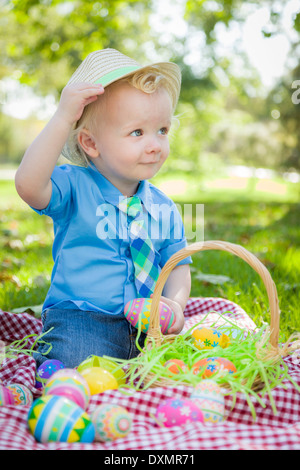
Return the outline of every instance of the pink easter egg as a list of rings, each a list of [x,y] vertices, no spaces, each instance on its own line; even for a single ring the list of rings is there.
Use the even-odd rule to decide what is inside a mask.
[[[82,408],[86,409],[89,403],[90,395],[90,390],[88,385],[85,379],[78,372],[74,370],[72,374],[71,369],[67,369],[67,373],[63,374],[66,369],[60,369],[57,373],[53,374],[47,382],[44,388],[43,393],[45,395],[53,395],[65,397],[75,403]]]
[[[7,388],[3,385],[0,385],[0,406],[12,405],[16,402],[14,402],[14,397],[12,391]]]
[[[166,427],[180,426],[188,423],[197,422],[204,422],[204,418],[202,412],[192,400],[186,399],[172,399],[174,398],[163,401],[158,407],[155,416],[159,424]]]
[[[33,401],[33,396],[31,392],[25,385],[19,384],[10,384],[6,387],[12,392],[14,399],[14,404],[17,405],[31,405]]]
[[[89,389],[88,386],[87,382],[81,374],[80,372],[75,369],[69,368],[58,369],[48,380],[47,383],[55,379],[64,378],[68,377],[73,379],[82,384],[85,388]]]
[[[139,326],[139,321],[141,324],[141,332],[148,333],[150,314],[152,299],[146,298],[138,298],[128,302],[125,307],[124,314],[129,323],[131,323],[137,330]],[[159,307],[160,325],[162,333],[165,334],[172,325],[174,321],[174,314],[168,305],[160,300]]]

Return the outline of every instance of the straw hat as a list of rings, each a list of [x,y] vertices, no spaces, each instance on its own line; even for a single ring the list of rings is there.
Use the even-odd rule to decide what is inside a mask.
[[[114,49],[108,48],[107,49],[99,50],[93,52],[88,55],[73,74],[68,83],[69,84],[81,82],[87,82],[95,84],[101,84],[105,87],[114,82],[148,66],[154,66],[166,74],[177,83],[178,91],[179,92],[181,80],[181,75],[180,68],[175,63],[169,62],[161,62],[144,66],[127,56]]]
[[[102,84],[104,88],[116,81],[131,75],[135,72],[150,67],[156,68],[166,79],[172,89],[172,92],[175,98],[173,100],[175,108],[179,96],[181,83],[181,71],[177,64],[170,62],[162,62],[145,65],[140,64],[134,60],[114,49],[108,48],[102,50],[98,50],[91,53],[87,56],[76,70],[69,80],[68,85],[76,83],[85,82],[95,84]],[[62,152],[65,157],[74,161],[71,154],[70,149],[67,143]]]

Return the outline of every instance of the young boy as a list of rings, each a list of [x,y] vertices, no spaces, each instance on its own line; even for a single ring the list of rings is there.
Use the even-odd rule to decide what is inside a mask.
[[[124,307],[128,301],[138,297],[150,297],[160,270],[169,257],[186,245],[182,222],[174,203],[148,181],[157,173],[169,155],[168,135],[180,90],[180,70],[176,64],[162,63],[144,67],[112,48],[91,53],[77,69],[64,89],[56,112],[45,128],[26,151],[16,175],[15,184],[20,197],[38,213],[50,216],[54,221],[53,268],[50,288],[44,304],[42,316],[44,332],[53,329],[43,338],[53,346],[46,356],[47,345],[41,345],[35,357],[38,365],[49,358],[59,359],[68,367],[75,367],[90,354],[123,358],[134,357],[138,352],[135,342],[136,331],[124,316]],[[190,293],[189,259],[185,259],[172,271],[165,286],[162,298],[174,311],[175,321],[167,333],[179,334],[184,324],[183,312]],[[143,268],[138,268],[132,247],[133,239],[146,242],[148,250]],[[55,166],[61,153],[78,165]],[[144,248],[136,248],[139,256]],[[144,268],[150,263],[150,269]]]

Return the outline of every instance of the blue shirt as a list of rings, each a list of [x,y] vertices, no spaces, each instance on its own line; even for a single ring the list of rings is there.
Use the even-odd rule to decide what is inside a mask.
[[[50,308],[77,308],[81,310],[101,311],[108,314],[118,314],[123,312],[125,304],[137,296],[134,280],[134,267],[130,252],[128,234],[128,225],[130,221],[124,213],[118,209],[118,205],[124,197],[118,189],[100,173],[94,165],[90,164],[87,168],[71,165],[63,165],[55,168],[52,175],[52,195],[48,206],[42,210],[33,209],[38,213],[47,215],[53,219],[54,227],[53,259],[54,263],[51,279],[51,285],[44,303],[43,310]],[[174,253],[186,246],[183,223],[176,204],[148,181],[140,181],[136,195],[141,199],[144,210],[144,219],[156,253],[160,269]],[[178,264],[191,263],[189,257]]]

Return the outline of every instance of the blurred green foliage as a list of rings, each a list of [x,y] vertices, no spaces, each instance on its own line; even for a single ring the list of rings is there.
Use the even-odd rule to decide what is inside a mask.
[[[177,112],[180,123],[172,138],[172,157],[164,169],[192,174],[197,171],[200,179],[208,172],[229,164],[269,167],[281,171],[300,169],[300,135],[298,131],[300,115],[300,104],[292,101],[292,83],[299,79],[300,33],[300,13],[293,16],[292,34],[283,30],[282,19],[286,2],[276,2],[269,0],[190,0],[174,1],[174,6],[182,4],[184,18],[188,25],[186,33],[164,36],[164,30],[158,33],[151,22],[151,15],[157,10],[158,0],[131,1],[115,0],[90,1],[86,0],[3,0],[1,4],[0,29],[0,81],[10,77],[31,88],[39,96],[51,94],[58,100],[62,89],[74,70],[88,53],[96,49],[111,47],[116,48],[142,62],[146,63],[154,57],[176,61],[182,69],[182,92]],[[249,14],[265,6],[269,12],[269,20],[260,33],[266,38],[271,38],[279,34],[286,34],[293,56],[293,65],[266,96],[257,73],[252,67],[238,43],[233,46],[232,55],[238,57],[241,65],[237,73],[230,57],[221,56],[219,50],[220,35],[216,32],[222,28],[227,32],[233,27],[244,24]],[[14,119],[2,114],[0,121],[0,162],[19,162],[28,143],[41,127],[34,116],[26,121]],[[196,66],[191,65],[188,59],[191,51],[202,56]]]

